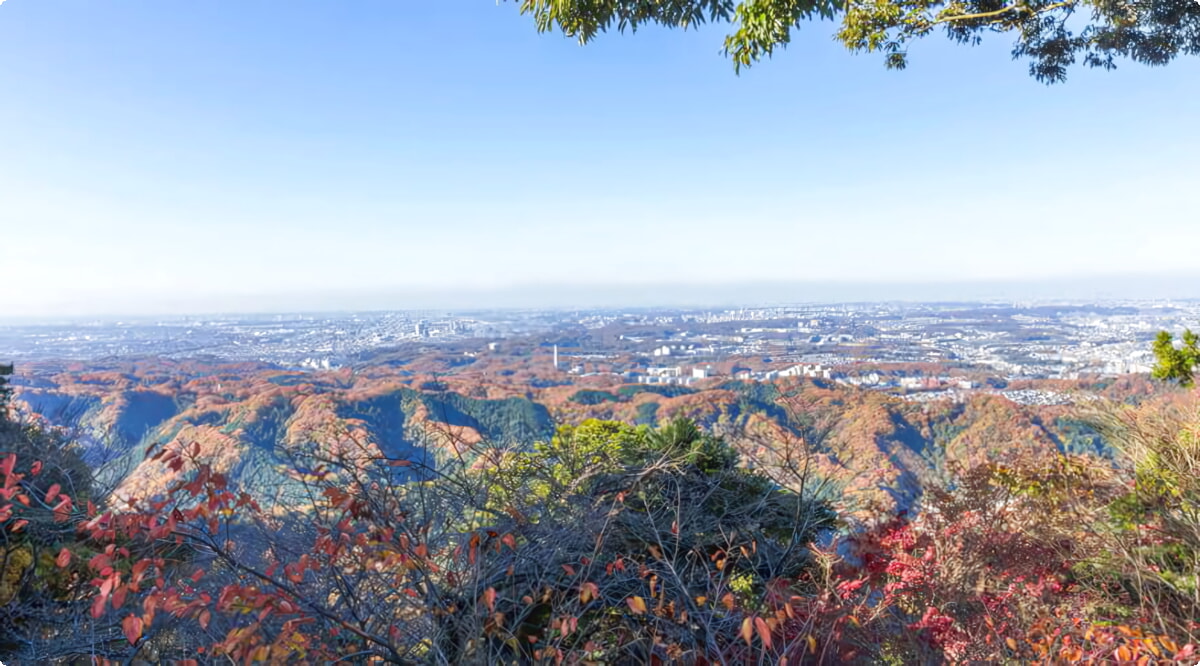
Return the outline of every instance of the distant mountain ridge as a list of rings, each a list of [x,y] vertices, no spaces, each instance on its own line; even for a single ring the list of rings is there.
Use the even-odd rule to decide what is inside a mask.
[[[186,362],[143,359],[92,366],[34,366],[19,382],[17,399],[53,423],[76,423],[87,434],[88,460],[108,459],[126,476],[119,491],[132,495],[155,494],[173,477],[163,466],[146,460],[146,451],[156,446],[194,444],[234,481],[257,487],[282,488],[296,472],[292,454],[307,447],[335,446],[339,438],[352,437],[378,453],[427,465],[452,459],[479,441],[524,446],[550,438],[557,423],[577,423],[590,417],[651,424],[684,415],[736,443],[751,465],[769,465],[805,455],[841,491],[843,504],[886,503],[903,509],[918,498],[925,483],[946,479],[954,468],[1023,452],[1111,454],[1100,437],[1063,405],[1020,405],[997,395],[978,394],[964,401],[908,402],[887,394],[815,380],[784,380],[768,383],[730,380],[704,388],[629,385],[606,388],[579,386],[527,386],[481,382],[478,378],[405,376],[380,367],[369,371],[295,372],[259,364]],[[1145,394],[1152,389],[1133,378],[1093,389],[1116,399]]]

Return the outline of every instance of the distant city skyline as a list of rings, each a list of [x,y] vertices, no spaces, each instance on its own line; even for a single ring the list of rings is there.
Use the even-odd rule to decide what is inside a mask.
[[[125,305],[122,295],[93,292],[87,300],[47,302],[42,309],[0,311],[0,326],[7,321],[37,322],[95,318],[109,319],[244,314],[342,313],[428,310],[445,312],[497,309],[531,309],[564,310],[579,309],[756,307],[781,305],[810,304],[992,302],[1033,303],[1056,302],[1099,303],[1114,301],[1200,301],[1200,272],[1152,275],[1117,275],[1022,281],[934,282],[766,282],[626,284],[622,285],[564,284],[549,286],[527,285],[490,289],[404,290],[355,289],[343,292],[329,291],[210,295],[206,298],[189,295],[160,296],[132,308]]]
[[[736,359],[753,362],[759,369],[724,367],[730,377],[762,381],[803,376],[867,387],[924,390],[921,400],[945,397],[948,390],[984,388],[977,380],[908,376],[886,379],[887,373],[845,377],[846,366],[883,363],[951,363],[957,370],[969,367],[1003,377],[1056,378],[1150,372],[1152,339],[1159,330],[1178,331],[1200,318],[1200,299],[1184,302],[1123,300],[1119,307],[1081,303],[833,303],[714,308],[493,309],[453,312],[428,311],[342,312],[94,319],[35,323],[15,321],[0,327],[0,356],[24,367],[41,362],[77,361],[107,363],[164,358],[262,362],[293,369],[326,370],[386,362],[415,363],[425,353],[457,358],[446,370],[479,371],[471,367],[481,353],[488,358],[487,367],[508,355],[510,362],[535,365],[564,376],[587,376],[592,362],[590,372],[616,376],[629,383],[688,385],[709,379],[716,364]]]
[[[0,6],[0,191],[0,317],[431,307],[769,303],[799,289],[796,300],[928,300],[929,294],[1007,297],[994,284],[1073,284],[1060,295],[1129,291],[1128,278],[1143,285],[1141,297],[1200,296],[1196,281],[1169,277],[1198,270],[1200,238],[1193,192],[1199,176],[1200,133],[1194,132],[1200,63],[1188,58],[1156,70],[1123,62],[1115,73],[1076,69],[1066,84],[1047,88],[1032,80],[1001,37],[967,49],[937,37],[914,46],[908,71],[887,72],[876,55],[852,56],[828,40],[829,24],[807,23],[787,50],[737,77],[718,50],[724,27],[604,35],[588,47],[536,30],[512,3],[343,3],[309,0],[286,4],[38,1],[12,0]]]

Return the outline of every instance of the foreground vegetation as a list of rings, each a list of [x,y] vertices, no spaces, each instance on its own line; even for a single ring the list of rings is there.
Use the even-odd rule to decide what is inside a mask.
[[[1200,4],[1190,0],[1156,0],[1152,2],[1111,2],[1107,0],[1023,0],[1019,2],[998,2],[994,0],[872,0],[857,2],[830,0],[672,0],[652,3],[638,0],[519,0],[520,11],[533,17],[540,31],[557,30],[585,44],[609,29],[634,31],[648,24],[688,30],[705,23],[728,24],[732,27],[724,42],[724,51],[738,70],[749,67],[785,48],[804,24],[828,20],[836,25],[834,38],[853,52],[882,53],[889,68],[903,69],[908,63],[908,46],[939,31],[956,43],[977,46],[987,34],[1008,35],[1013,40],[1012,57],[1029,60],[1029,74],[1046,83],[1064,81],[1069,68],[1075,64],[1112,69],[1121,58],[1149,65],[1165,65],[1177,57],[1200,54]]]
[[[915,512],[839,515],[837,498],[802,459],[755,459],[683,418],[656,428],[595,419],[560,428],[546,441],[527,447],[461,439],[439,462],[385,456],[361,433],[349,428],[311,435],[329,445],[288,450],[291,492],[248,494],[216,470],[200,446],[174,441],[146,453],[178,480],[152,497],[120,497],[96,481],[73,440],[48,426],[4,418],[0,428],[0,658],[20,662],[115,661],[324,661],[424,663],[722,663],[1163,662],[1196,659],[1200,611],[1200,404],[1194,396],[1095,411],[1088,418],[1120,452],[1115,461],[1082,455],[1022,452],[954,470],[948,483],[926,488]]]

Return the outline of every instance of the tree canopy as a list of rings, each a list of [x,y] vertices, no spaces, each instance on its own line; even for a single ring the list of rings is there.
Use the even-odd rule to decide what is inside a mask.
[[[8,385],[8,375],[11,375],[13,371],[13,366],[0,364],[0,420],[6,416],[5,409],[11,397],[11,389]]]
[[[776,50],[785,48],[804,22],[825,19],[836,24],[835,38],[854,52],[882,53],[889,68],[902,69],[908,64],[908,47],[913,41],[939,31],[957,43],[977,45],[986,33],[1002,33],[1014,37],[1012,56],[1029,60],[1030,75],[1047,84],[1065,80],[1068,69],[1075,64],[1112,69],[1121,58],[1149,65],[1164,65],[1178,56],[1200,54],[1200,3],[1192,0],[668,0],[519,0],[521,12],[533,16],[539,32],[559,31],[585,44],[609,29],[632,32],[647,24],[686,29],[708,23],[726,23],[733,27],[724,40],[724,51],[738,71],[773,55]]]
[[[1153,349],[1157,362],[1151,374],[1157,379],[1177,381],[1184,387],[1191,387],[1194,382],[1194,367],[1200,364],[1200,336],[1190,330],[1185,330],[1181,337],[1181,347],[1175,347],[1173,335],[1166,331],[1160,331],[1153,345]]]

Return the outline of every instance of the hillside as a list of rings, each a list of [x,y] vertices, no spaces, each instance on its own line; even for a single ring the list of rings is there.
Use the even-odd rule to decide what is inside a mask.
[[[303,373],[260,364],[145,360],[28,367],[17,380],[19,404],[42,410],[41,417],[0,419],[0,526],[3,530],[0,653],[6,659],[65,662],[98,651],[120,660],[270,663],[366,658],[399,664],[712,663],[1185,663],[1197,653],[1196,469],[1200,469],[1200,394],[1155,387],[1134,376],[1105,382],[1037,382],[951,394],[873,390],[818,378],[757,382],[719,378],[690,386],[622,384],[609,377],[579,382],[511,382],[380,367]]]
[[[1025,405],[994,393],[978,392],[962,400],[909,401],[900,396],[817,380],[792,379],[763,382],[716,380],[699,387],[630,384],[570,385],[520,384],[516,373],[428,375],[382,366],[315,372],[283,370],[263,364],[160,360],[151,358],[89,365],[42,364],[22,368],[17,399],[55,424],[76,424],[86,435],[88,461],[106,460],[125,477],[119,491],[132,497],[159,493],[173,477],[161,465],[145,460],[147,450],[197,443],[204,454],[214,456],[216,470],[253,487],[278,487],[296,472],[288,461],[300,449],[330,447],[346,436],[387,456],[432,462],[449,460],[478,443],[525,446],[548,438],[557,423],[574,424],[593,418],[652,424],[685,417],[735,443],[750,465],[784,467],[802,459],[833,486],[843,507],[907,508],[920,495],[922,486],[946,479],[953,470],[1023,454],[1078,453],[1108,455],[1106,444],[1074,415],[1070,404]],[[1148,392],[1143,383],[1128,381],[1086,386],[1059,381],[1027,382],[1019,389],[1055,391],[1082,401],[1097,399],[1140,399]]]

